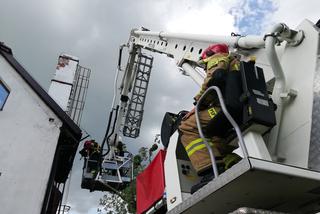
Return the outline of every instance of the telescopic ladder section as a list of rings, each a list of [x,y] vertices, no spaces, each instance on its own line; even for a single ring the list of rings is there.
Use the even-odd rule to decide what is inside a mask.
[[[136,70],[136,76],[131,96],[130,102],[125,120],[125,124],[123,130],[123,135],[127,137],[136,138],[139,136],[141,124],[143,117],[144,106],[151,72],[153,61],[153,57],[149,56],[139,53],[136,61],[134,67]]]

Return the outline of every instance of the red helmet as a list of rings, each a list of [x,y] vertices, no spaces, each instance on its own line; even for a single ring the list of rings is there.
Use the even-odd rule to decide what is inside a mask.
[[[92,145],[94,143],[90,140],[86,141],[85,140],[84,147],[85,149],[89,149]]]
[[[228,46],[226,44],[220,43],[222,44],[215,44],[211,45],[203,51],[201,55],[201,59],[206,59],[208,57],[213,55],[217,53],[229,53]]]

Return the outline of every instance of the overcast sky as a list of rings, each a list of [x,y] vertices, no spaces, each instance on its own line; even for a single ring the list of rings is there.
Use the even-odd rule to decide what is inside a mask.
[[[315,23],[319,18],[320,0],[310,0],[306,1],[298,0],[201,0],[157,0],[120,0],[116,1],[106,0],[0,0],[0,40],[12,48],[15,56],[42,86],[47,89],[53,76],[59,53],[66,53],[79,57],[81,65],[90,68],[92,72],[86,104],[81,127],[98,141],[102,140],[105,130],[113,93],[113,81],[117,65],[118,49],[120,45],[127,42],[131,29],[143,26],[155,31],[168,31],[192,33],[202,33],[220,35],[230,35],[231,31],[245,34],[262,34],[274,23],[283,22],[294,28],[306,17]],[[192,107],[192,98],[198,89],[191,79],[181,75],[171,59],[155,54],[154,64],[146,104],[141,136],[137,140],[124,139],[130,151],[135,152],[142,146],[151,145],[155,134],[158,134],[163,115],[167,111],[175,112]],[[89,193],[89,191],[80,189],[80,183],[82,163],[77,155],[75,161],[72,177],[68,203],[72,208],[70,214],[96,213],[98,200],[104,193]]]

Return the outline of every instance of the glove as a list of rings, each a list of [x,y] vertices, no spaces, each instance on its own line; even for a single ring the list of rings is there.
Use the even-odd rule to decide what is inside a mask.
[[[189,118],[189,117],[195,113],[195,108],[194,108],[186,114],[182,119],[183,120],[185,120]]]

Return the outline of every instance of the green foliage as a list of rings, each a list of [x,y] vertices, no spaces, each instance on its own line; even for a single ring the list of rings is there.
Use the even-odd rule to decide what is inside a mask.
[[[127,204],[127,207],[128,213],[135,213],[136,211],[136,184],[135,179],[134,181],[130,183],[130,185],[121,192],[123,196],[124,202],[128,203]]]
[[[142,159],[140,155],[135,155],[133,159],[133,163],[135,168],[141,165],[142,161]]]
[[[141,157],[143,161],[149,160],[148,159],[148,148],[146,147],[141,147],[138,152],[139,152],[139,154]]]
[[[125,204],[123,199],[117,195],[116,194],[108,193],[107,194],[103,196],[100,200],[99,205],[103,206],[105,211],[107,211],[104,213],[111,214],[117,213],[121,214],[128,213],[126,204]]]
[[[157,144],[153,144],[151,148],[149,150],[149,162],[150,164],[153,152],[157,150],[158,149],[158,145]]]
[[[158,149],[158,145],[157,144],[153,144],[151,148],[149,149],[149,153],[151,153],[157,150]]]

